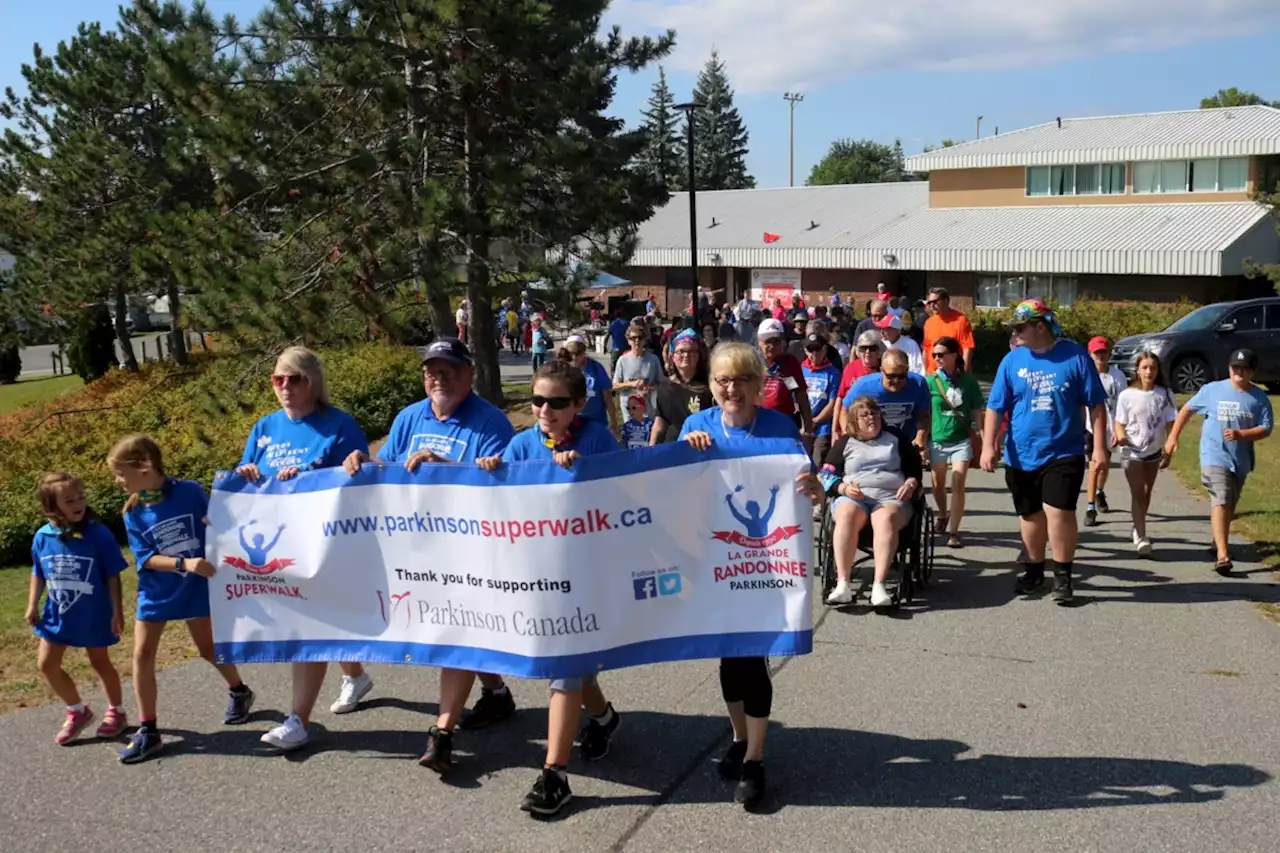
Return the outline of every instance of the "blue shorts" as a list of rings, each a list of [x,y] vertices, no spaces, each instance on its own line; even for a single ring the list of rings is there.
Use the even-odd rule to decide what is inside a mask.
[[[948,465],[960,462],[972,462],[972,446],[968,437],[958,441],[951,443],[930,442],[930,461],[933,466]]]
[[[557,692],[579,692],[586,684],[594,684],[596,680],[594,673],[577,677],[563,677],[550,680],[549,685],[550,690]]]
[[[910,521],[913,510],[912,503],[891,499],[877,501],[869,498],[857,499],[845,496],[839,496],[832,502],[832,513],[844,503],[850,503],[859,507],[869,516],[881,507],[890,506],[898,506],[902,508],[904,521]]]

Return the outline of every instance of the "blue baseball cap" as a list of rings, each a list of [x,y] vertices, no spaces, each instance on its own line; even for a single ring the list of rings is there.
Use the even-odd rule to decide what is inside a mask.
[[[471,367],[475,363],[472,356],[466,345],[456,338],[440,338],[429,345],[425,350],[422,361],[424,365],[433,360],[442,360]]]

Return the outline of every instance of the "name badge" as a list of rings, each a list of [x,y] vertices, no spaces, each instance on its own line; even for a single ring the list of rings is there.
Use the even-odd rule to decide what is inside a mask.
[[[792,377],[789,376],[784,378],[784,384],[786,388],[790,391],[794,391],[798,389],[798,384],[796,380]]]

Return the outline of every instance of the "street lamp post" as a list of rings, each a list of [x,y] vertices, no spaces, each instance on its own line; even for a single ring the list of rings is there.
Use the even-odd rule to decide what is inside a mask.
[[[984,118],[983,114],[976,117],[976,124],[975,139],[981,139],[981,124]]]
[[[789,186],[794,187],[794,122],[795,108],[796,104],[803,101],[804,97],[802,93],[796,92],[786,92],[783,97],[789,104],[790,111],[789,122]]]
[[[688,174],[687,179],[689,199],[690,239],[690,263],[692,294],[692,303],[696,309],[698,286],[698,260],[696,208],[695,151],[695,136],[694,111],[704,106],[696,101],[677,105],[676,109],[686,114],[688,122],[687,127],[687,146]]]

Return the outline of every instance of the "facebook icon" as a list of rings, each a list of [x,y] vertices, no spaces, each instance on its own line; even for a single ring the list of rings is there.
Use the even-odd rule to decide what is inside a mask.
[[[634,596],[636,600],[643,600],[657,597],[658,593],[657,588],[657,582],[654,577],[645,577],[641,578],[633,578]]]

